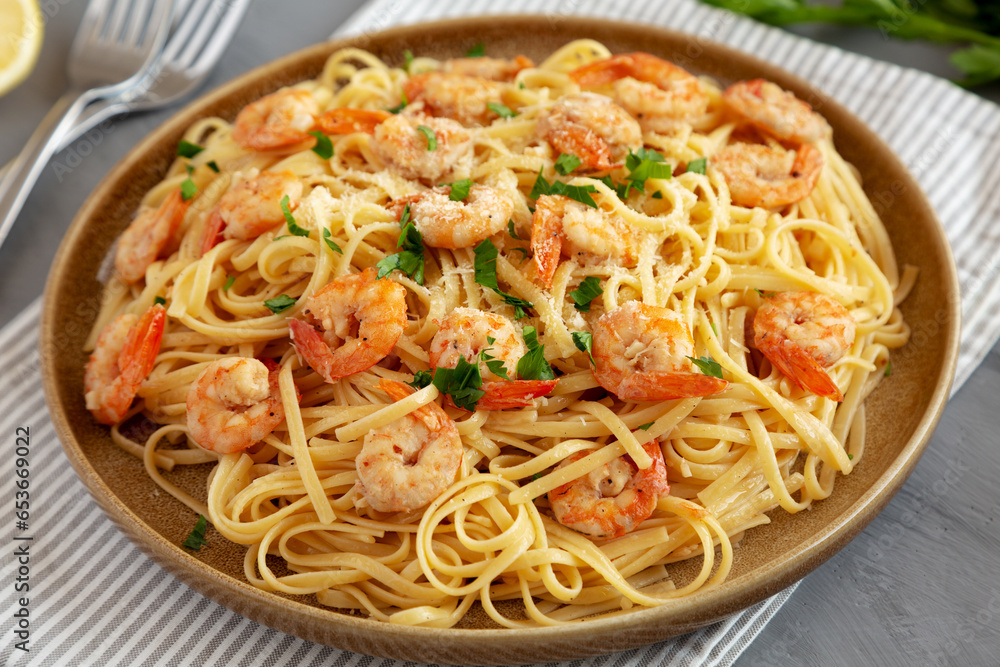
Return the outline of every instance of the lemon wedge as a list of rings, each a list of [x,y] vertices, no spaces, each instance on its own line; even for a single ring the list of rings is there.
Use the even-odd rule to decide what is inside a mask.
[[[41,11],[36,0],[0,0],[0,95],[7,93],[27,77],[36,63],[42,42],[44,27]]]

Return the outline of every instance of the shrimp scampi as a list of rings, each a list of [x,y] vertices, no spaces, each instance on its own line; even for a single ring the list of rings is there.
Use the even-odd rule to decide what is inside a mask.
[[[304,187],[301,181],[290,171],[257,173],[255,169],[244,174],[240,172],[233,177],[234,182],[220,200],[209,216],[202,238],[202,254],[211,249],[221,236],[226,239],[252,240],[285,220],[280,202],[287,196],[289,210],[295,209],[302,195]]]
[[[822,154],[813,144],[803,144],[793,151],[740,142],[729,145],[711,158],[711,164],[722,173],[727,183],[733,203],[747,207],[778,208],[797,202],[809,196],[818,181],[824,162]]]
[[[628,154],[642,146],[642,131],[637,121],[623,108],[607,97],[588,92],[564,97],[557,101],[539,121],[536,132],[539,138],[546,141],[559,153],[571,154],[580,159],[583,167],[590,170],[605,171],[620,167]]]
[[[143,278],[149,266],[169,250],[175,235],[185,216],[191,201],[185,201],[179,188],[170,193],[157,208],[148,207],[141,210],[118,239],[114,257],[114,266],[121,279],[127,282],[135,282]]]
[[[485,239],[504,229],[514,210],[513,201],[501,191],[491,186],[476,184],[471,186],[467,197],[460,201],[453,201],[450,196],[452,189],[450,185],[423,191],[415,195],[393,201],[389,208],[399,219],[408,205],[410,219],[421,234],[425,244],[431,247],[455,249],[473,247]]]

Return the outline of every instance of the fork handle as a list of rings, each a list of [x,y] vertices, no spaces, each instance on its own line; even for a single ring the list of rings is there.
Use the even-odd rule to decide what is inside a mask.
[[[36,129],[18,156],[13,160],[0,180],[0,246],[5,239],[32,188],[46,165],[85,108],[94,98],[90,91],[69,90],[58,100]]]

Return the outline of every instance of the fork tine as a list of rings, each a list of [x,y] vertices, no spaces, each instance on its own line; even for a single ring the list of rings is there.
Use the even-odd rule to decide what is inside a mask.
[[[164,49],[163,57],[164,62],[175,63],[179,53],[189,41],[191,35],[200,24],[208,24],[211,28],[211,23],[204,21],[207,7],[212,0],[193,0],[174,29]]]
[[[152,6],[144,21],[144,28],[139,45],[149,49],[157,49],[160,56],[166,43],[165,37],[157,46],[156,41],[159,36],[158,26],[165,24],[169,25],[173,18],[176,0],[152,0]]]
[[[102,34],[104,41],[111,42],[115,42],[120,41],[118,37],[122,34],[123,28],[133,8],[132,3],[125,0],[116,0],[106,27]]]
[[[134,45],[139,43],[141,36],[149,21],[149,0],[134,0],[132,9],[127,26],[123,35],[122,42],[129,45]]]
[[[217,9],[219,20],[213,32],[209,35],[202,35],[203,31],[199,30],[199,36],[206,38],[200,41],[194,38],[179,58],[195,71],[212,67],[229,44],[232,36],[242,20],[250,0],[215,0],[214,5]]]
[[[88,4],[74,40],[74,49],[86,42],[98,40],[107,22],[113,0],[92,0]]]

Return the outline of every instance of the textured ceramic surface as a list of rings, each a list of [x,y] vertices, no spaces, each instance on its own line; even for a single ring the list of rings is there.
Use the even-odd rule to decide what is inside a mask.
[[[872,520],[906,479],[925,446],[947,398],[958,348],[959,306],[956,276],[944,235],[918,186],[890,150],[861,122],[809,84],[763,62],[702,39],[642,26],[569,18],[513,17],[464,20],[401,28],[348,41],[318,45],[251,72],[189,106],[145,140],[103,182],[83,206],[62,243],[47,284],[41,342],[45,389],[52,418],[72,464],[107,514],[151,557],[194,589],[249,618],[305,639],[374,655],[417,661],[468,664],[537,662],[613,652],[678,635],[719,620],[783,589],[828,559]],[[525,54],[538,61],[563,43],[581,37],[597,38],[615,52],[649,51],[725,83],[758,76],[773,80],[808,101],[832,123],[839,151],[860,170],[865,188],[885,221],[900,263],[919,266],[919,282],[901,308],[915,332],[911,343],[893,354],[893,372],[868,401],[868,437],[863,462],[850,476],[839,479],[833,496],[796,517],[775,510],[772,524],[752,529],[736,548],[735,566],[726,584],[658,608],[563,627],[522,630],[497,629],[474,607],[463,627],[447,630],[397,627],[331,611],[310,600],[262,592],[247,584],[242,573],[244,548],[227,542],[210,528],[208,546],[195,554],[178,547],[195,521],[191,511],[158,489],[145,474],[141,463],[111,444],[107,428],[94,423],[83,404],[82,377],[86,355],[80,350],[99,307],[101,287],[94,276],[111,244],[130,219],[143,193],[163,177],[183,129],[198,118],[215,114],[231,120],[245,103],[285,85],[317,75],[327,55],[343,45],[362,46],[391,63],[401,63],[403,51],[441,57],[460,55],[482,40],[494,56]],[[203,498],[209,465],[169,474],[172,481]],[[682,580],[692,569],[682,564],[672,572]]]

